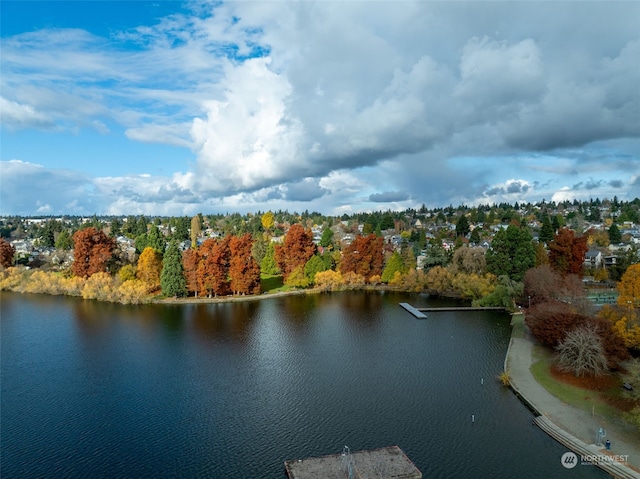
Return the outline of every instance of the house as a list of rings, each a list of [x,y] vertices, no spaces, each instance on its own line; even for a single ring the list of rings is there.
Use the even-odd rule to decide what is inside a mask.
[[[585,255],[584,266],[588,268],[598,268],[602,267],[603,263],[603,259],[602,254],[599,250],[591,249]]]

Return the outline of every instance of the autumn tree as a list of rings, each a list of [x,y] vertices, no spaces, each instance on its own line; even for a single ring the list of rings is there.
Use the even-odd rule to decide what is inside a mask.
[[[387,283],[394,279],[396,272],[403,273],[405,269],[404,267],[404,263],[400,254],[396,251],[394,251],[387,261],[383,271],[381,277],[382,282]]]
[[[273,228],[275,221],[274,214],[270,211],[264,213],[261,217],[261,223],[265,231],[269,231]]]
[[[230,287],[234,294],[260,294],[260,267],[251,253],[252,247],[252,238],[250,233],[247,233],[241,237],[232,236],[229,242],[229,250],[230,254],[229,269]]]
[[[199,248],[200,259],[197,273],[199,290],[203,294],[207,294],[210,296],[228,295],[230,291],[229,278],[230,252],[229,245],[232,236],[227,236],[221,239],[207,239]]]
[[[149,291],[155,291],[161,286],[161,274],[163,267],[162,257],[158,251],[151,247],[146,247],[138,259],[136,277],[147,285]]]
[[[193,292],[196,297],[198,296],[199,287],[198,278],[198,271],[200,260],[200,256],[197,249],[187,249],[182,255],[183,267],[186,284],[186,288],[187,292]]]
[[[113,252],[115,245],[115,240],[107,236],[103,231],[99,231],[92,227],[79,230],[73,235],[74,245],[74,261],[71,268],[74,275],[80,277],[87,278],[98,272],[104,272],[113,256]]]
[[[191,247],[196,249],[197,245],[197,241],[201,233],[201,224],[200,217],[197,215],[193,217],[192,216],[190,230]]]
[[[510,279],[521,282],[527,270],[535,265],[535,253],[532,241],[532,237],[528,229],[511,224],[508,227],[497,232],[492,242],[491,247],[486,254],[487,270],[491,273],[498,277],[506,274]]]
[[[457,249],[454,254],[451,265],[452,271],[456,273],[474,274],[481,275],[487,272],[485,252],[483,248],[477,247],[470,247],[464,246]]]
[[[311,231],[307,230],[297,223],[290,227],[286,234],[282,245],[275,245],[275,259],[286,280],[291,273],[295,268],[300,267],[302,271],[306,263],[314,254],[316,249]]]
[[[626,306],[604,305],[598,312],[598,317],[611,323],[614,332],[623,340],[626,347],[630,349],[635,349],[640,351],[640,310]]]
[[[554,348],[564,340],[567,332],[577,327],[584,318],[574,312],[573,308],[569,304],[558,302],[545,302],[533,305],[529,309],[525,318],[525,322],[536,339],[543,344]]]
[[[352,272],[363,276],[365,280],[369,280],[372,276],[381,275],[384,261],[383,244],[383,238],[379,237],[374,234],[366,236],[357,236],[350,245],[344,248],[339,268],[344,277],[347,272]]]
[[[640,263],[636,263],[628,267],[617,286],[619,294],[617,301],[618,305],[636,308],[640,308]]]
[[[12,266],[14,262],[15,252],[15,248],[7,241],[3,238],[0,238],[0,265],[5,268]]]
[[[548,245],[549,251],[549,261],[552,268],[562,274],[573,274],[582,275],[583,265],[585,253],[588,251],[586,236],[580,237],[575,237],[574,231],[568,228],[561,228]]]
[[[186,282],[182,260],[182,254],[179,248],[176,240],[172,240],[168,246],[164,256],[162,270],[160,278],[160,283],[162,291],[165,296],[181,297],[186,294]]]

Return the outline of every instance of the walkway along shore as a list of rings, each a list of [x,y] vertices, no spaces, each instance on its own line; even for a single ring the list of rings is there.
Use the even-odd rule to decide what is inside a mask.
[[[577,455],[577,467],[593,467],[580,464],[585,456],[591,458],[596,465],[615,477],[640,479],[640,449],[626,438],[631,438],[629,431],[623,431],[621,427],[563,402],[551,394],[537,382],[530,370],[533,360],[532,352],[536,341],[523,323],[524,316],[521,312],[512,316],[512,334],[505,359],[504,369],[509,372],[511,380],[510,386],[515,393],[537,416],[534,421],[540,428]],[[611,451],[594,443],[600,427],[606,431],[606,439],[611,440]]]

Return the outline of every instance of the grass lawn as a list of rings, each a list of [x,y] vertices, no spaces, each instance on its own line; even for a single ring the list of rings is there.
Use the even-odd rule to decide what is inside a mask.
[[[552,352],[539,345],[534,347],[533,353],[535,360],[531,367],[531,371],[536,380],[548,391],[562,401],[568,404],[617,422],[621,420],[622,411],[609,403],[622,399],[622,389],[619,379],[608,381],[606,386],[598,390],[588,389],[564,382],[555,377],[552,371],[553,359]]]
[[[268,293],[281,292],[288,291],[292,288],[284,285],[282,275],[261,275],[261,291]]]

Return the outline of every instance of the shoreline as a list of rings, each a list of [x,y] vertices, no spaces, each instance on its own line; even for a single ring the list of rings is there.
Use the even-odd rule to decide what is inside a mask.
[[[636,444],[626,440],[629,433],[616,424],[612,424],[604,418],[591,415],[584,411],[560,400],[546,390],[533,376],[530,369],[534,361],[532,352],[535,341],[524,324],[517,323],[524,318],[524,312],[512,315],[512,329],[511,336],[505,357],[504,368],[510,375],[509,387],[514,393],[535,416],[534,423],[552,438],[577,455],[579,464],[581,457],[590,456],[602,458],[613,455],[625,457],[625,462],[596,461],[595,465],[616,477],[640,479],[640,447]],[[607,434],[606,438],[611,440],[611,450],[607,450],[604,446],[595,444],[594,440],[599,428],[604,428]]]

